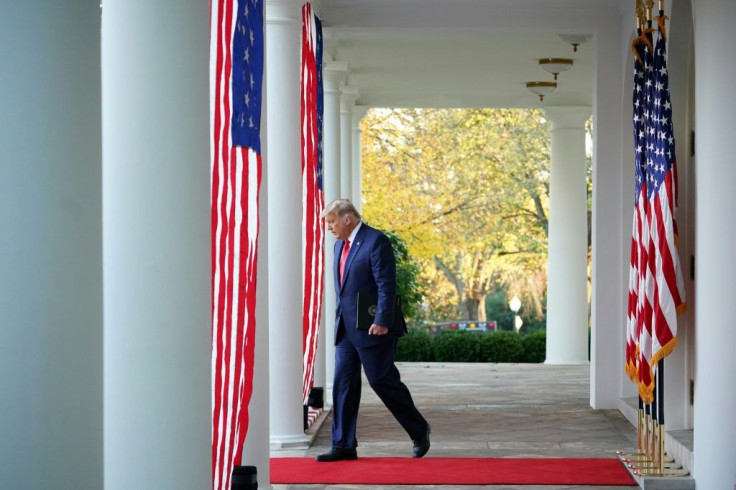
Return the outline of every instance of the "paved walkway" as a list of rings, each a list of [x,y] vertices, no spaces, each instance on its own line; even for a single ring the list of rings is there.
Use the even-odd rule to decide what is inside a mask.
[[[616,410],[595,411],[589,407],[589,366],[559,366],[535,364],[428,363],[398,363],[399,369],[419,408],[432,427],[430,457],[615,457],[617,450],[633,451],[636,442],[636,429]],[[358,428],[358,456],[411,456],[412,444],[407,435],[376,396],[365,380]],[[272,452],[272,457],[287,456],[313,457],[330,449],[330,418],[328,414],[310,449]],[[470,489],[474,488],[542,490],[585,489],[592,490],[635,489],[639,487],[567,486],[443,486],[420,487],[421,488]],[[364,489],[377,488],[406,490],[409,486],[387,486],[273,485],[274,489],[284,490],[305,489]]]

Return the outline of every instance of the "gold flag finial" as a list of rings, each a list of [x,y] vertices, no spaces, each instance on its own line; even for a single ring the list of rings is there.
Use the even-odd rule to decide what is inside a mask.
[[[637,29],[641,29],[641,21],[639,15],[639,4],[640,0],[634,0],[634,4],[635,20],[637,28]]]
[[[654,0],[646,0],[646,20],[651,23],[652,17],[652,10],[654,6]]]
[[[641,30],[645,28],[646,17],[645,12],[644,0],[635,0],[636,8],[636,13],[638,26]]]

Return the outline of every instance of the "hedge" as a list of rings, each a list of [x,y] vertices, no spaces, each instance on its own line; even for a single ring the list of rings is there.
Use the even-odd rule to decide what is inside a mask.
[[[425,362],[435,361],[442,362],[514,362],[537,363],[544,362],[546,355],[546,330],[536,330],[529,333],[520,335],[516,333],[507,331],[499,331],[491,333],[483,333],[463,331],[445,331],[436,336],[432,336],[422,330],[410,330],[408,334],[401,338],[397,344],[396,355],[396,361]]]
[[[481,347],[481,353],[480,360],[483,362],[521,362],[524,353],[522,343],[521,336],[514,332],[506,331],[498,331],[490,334],[483,335],[480,343]]]
[[[406,335],[399,340],[396,350],[396,360],[418,362],[425,362],[433,360],[432,355],[432,339],[429,334],[422,330],[410,330]]]
[[[441,362],[478,362],[480,353],[480,339],[478,333],[463,331],[447,331],[432,339],[432,349],[434,360]]]
[[[522,336],[521,341],[524,352],[522,362],[533,363],[541,363],[545,361],[546,357],[546,330],[535,330]]]

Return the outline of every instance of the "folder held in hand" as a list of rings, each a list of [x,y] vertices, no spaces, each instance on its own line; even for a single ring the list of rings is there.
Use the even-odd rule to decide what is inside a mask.
[[[356,326],[358,330],[369,330],[374,321],[375,314],[377,310],[378,297],[377,293],[371,292],[359,292],[357,303],[357,324]],[[394,310],[393,324],[388,326],[392,330],[396,330],[403,334],[406,330],[406,326],[401,307],[401,296],[397,295]]]

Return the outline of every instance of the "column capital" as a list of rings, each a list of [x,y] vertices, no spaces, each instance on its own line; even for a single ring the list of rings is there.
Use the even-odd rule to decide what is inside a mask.
[[[266,0],[265,9],[265,20],[267,24],[286,24],[301,23],[301,0]]]
[[[361,129],[361,122],[369,110],[369,106],[359,105],[353,105],[352,116],[353,129],[360,131]]]
[[[323,79],[325,92],[341,95],[340,87],[348,72],[348,63],[343,61],[326,61],[323,65]]]
[[[337,47],[339,40],[339,36],[333,27],[327,26],[323,26],[322,32],[323,46],[323,63],[331,60],[335,60]]]
[[[343,85],[340,87],[341,95],[341,114],[353,112],[353,106],[357,100],[359,96],[359,92],[356,87]]]
[[[551,122],[553,130],[558,129],[583,129],[585,123],[592,113],[592,108],[589,106],[553,106],[544,108],[547,119]]]

